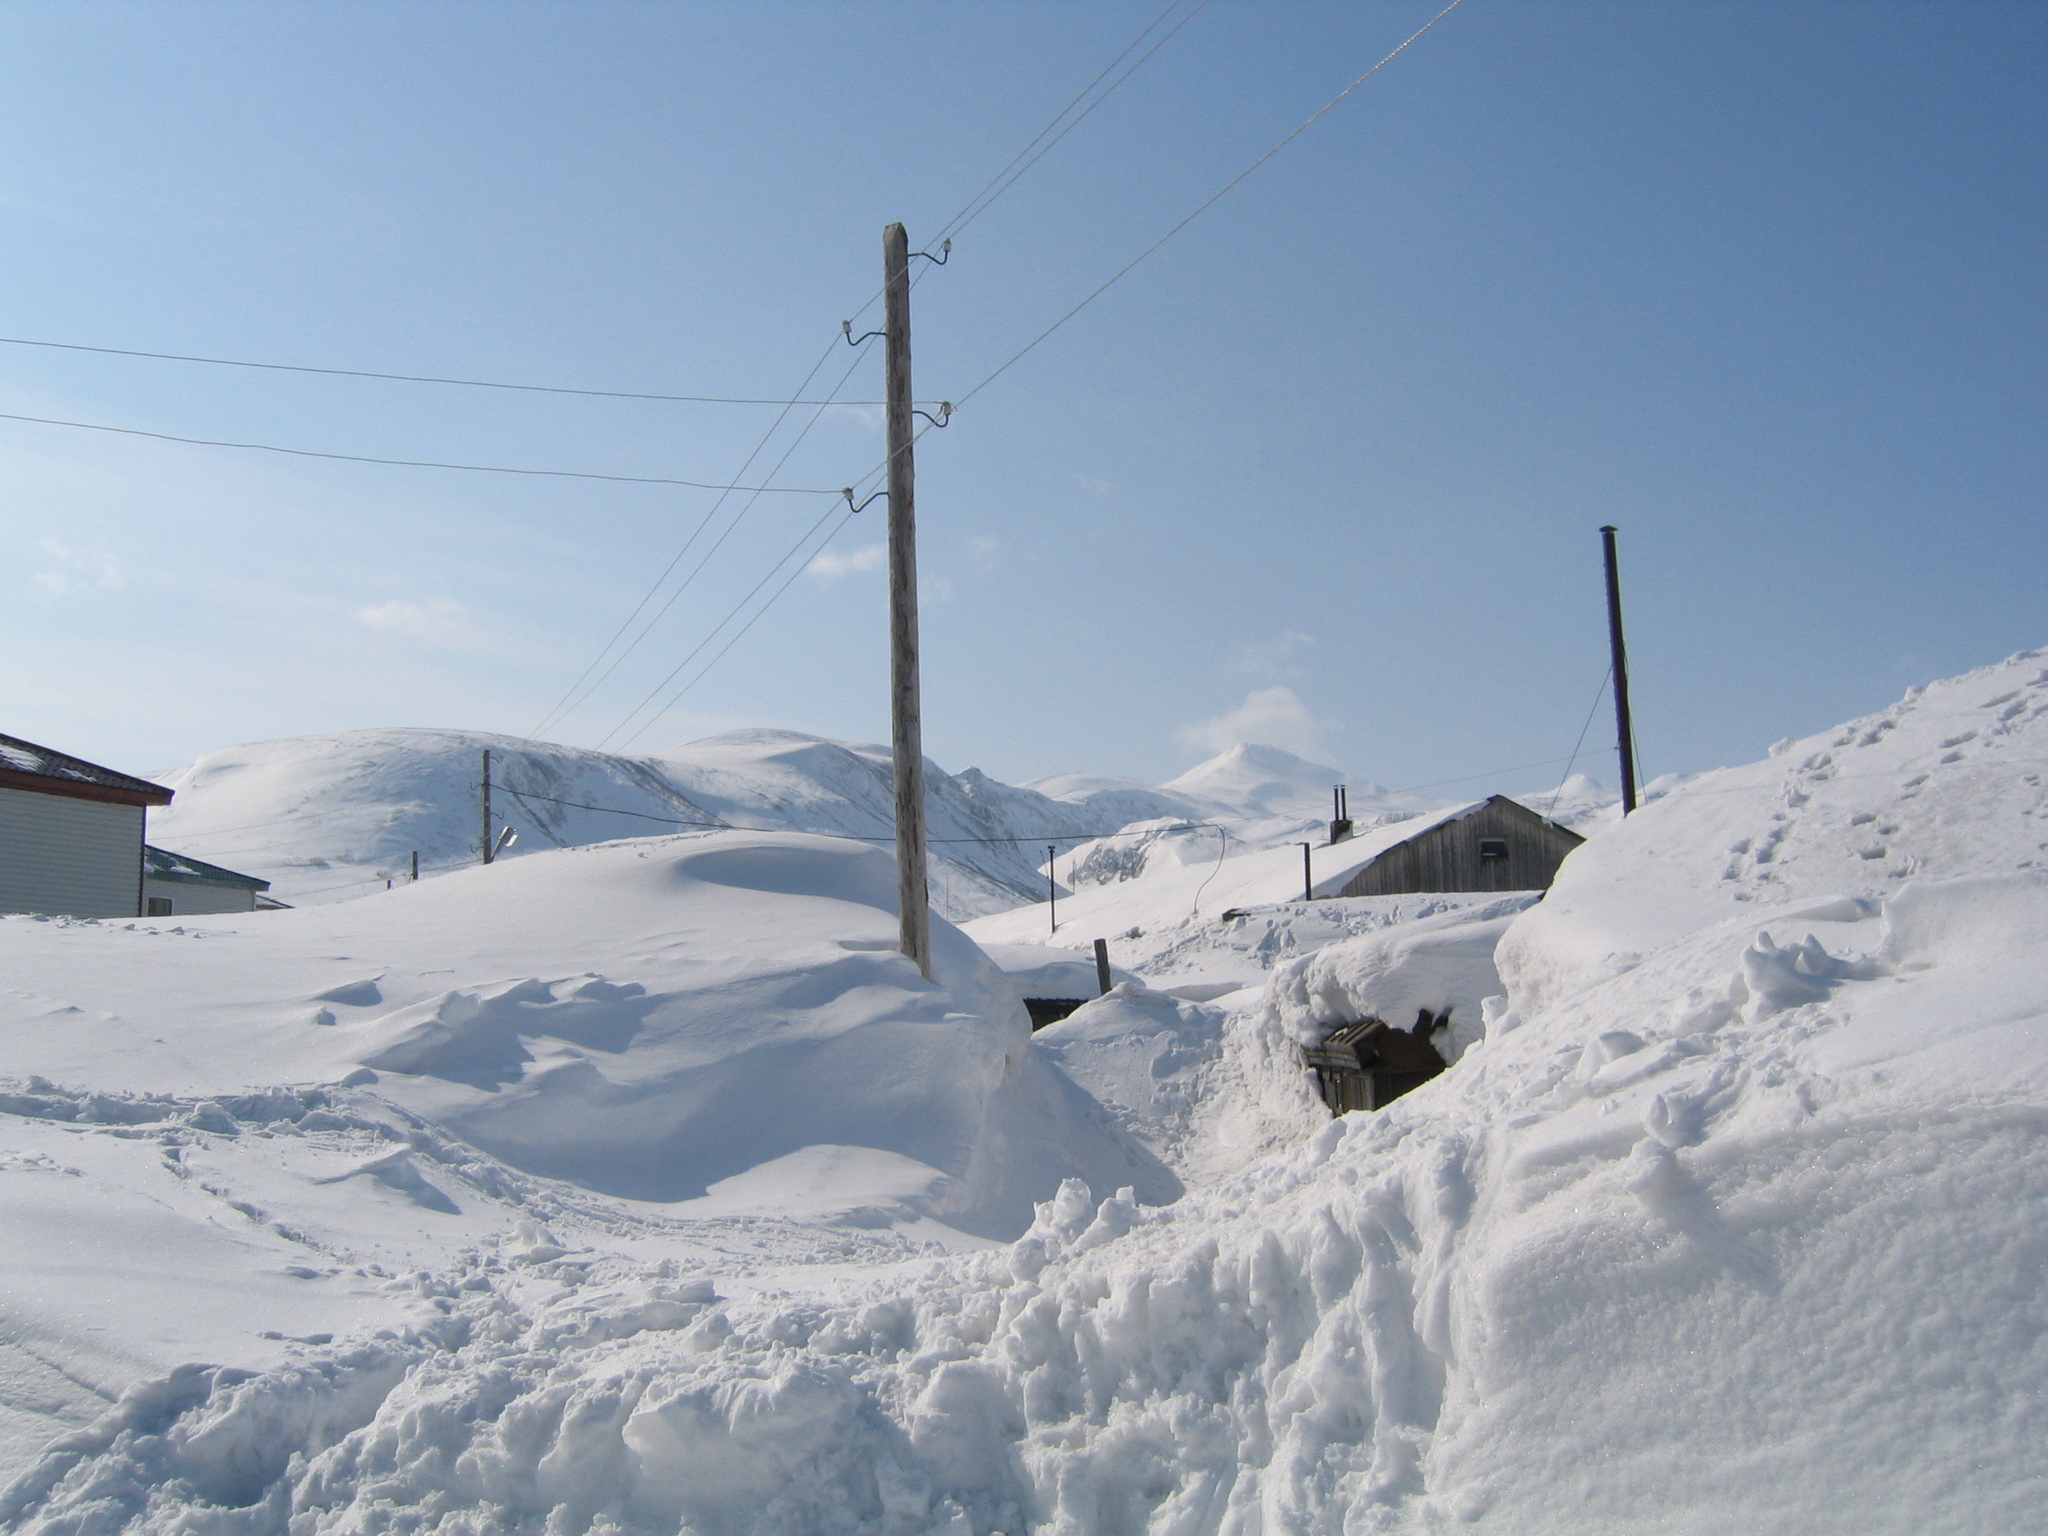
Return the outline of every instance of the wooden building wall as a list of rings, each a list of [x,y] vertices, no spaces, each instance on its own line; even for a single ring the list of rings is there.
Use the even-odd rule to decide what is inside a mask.
[[[1439,825],[1388,851],[1350,880],[1338,894],[1352,896],[1441,892],[1542,891],[1551,885],[1561,861],[1583,838],[1498,795],[1470,815]],[[1507,858],[1482,859],[1481,845],[1486,839],[1506,842]]]

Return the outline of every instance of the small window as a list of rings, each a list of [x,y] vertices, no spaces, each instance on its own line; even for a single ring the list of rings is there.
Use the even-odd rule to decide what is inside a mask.
[[[165,917],[173,915],[173,899],[165,897],[148,897],[146,903],[146,917]]]
[[[1479,841],[1479,854],[1482,862],[1505,861],[1509,856],[1509,845],[1506,839],[1486,838]]]

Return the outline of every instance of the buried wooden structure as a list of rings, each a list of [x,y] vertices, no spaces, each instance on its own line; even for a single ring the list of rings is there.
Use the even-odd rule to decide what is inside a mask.
[[[1450,1023],[1450,1009],[1437,1014],[1423,1008],[1410,1029],[1399,1029],[1375,1017],[1336,1026],[1319,1045],[1305,1049],[1307,1064],[1314,1069],[1321,1096],[1334,1115],[1378,1109],[1444,1071],[1448,1065],[1430,1038]]]
[[[1031,1027],[1034,1032],[1050,1024],[1061,1021],[1083,1006],[1090,999],[1025,997],[1023,1000],[1031,1021]]]

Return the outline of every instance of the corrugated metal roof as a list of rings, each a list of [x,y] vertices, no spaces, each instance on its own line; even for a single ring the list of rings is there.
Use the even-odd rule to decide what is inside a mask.
[[[216,885],[227,885],[259,891],[269,890],[270,882],[206,863],[197,859],[145,845],[144,854],[147,877],[155,880]]]
[[[150,781],[126,774],[17,738],[0,733],[0,766],[24,773],[74,782],[169,797],[170,791]]]

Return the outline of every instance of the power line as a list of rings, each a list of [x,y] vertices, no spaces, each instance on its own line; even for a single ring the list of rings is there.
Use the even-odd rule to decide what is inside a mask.
[[[758,498],[758,493],[749,498],[739,509],[715,541],[683,580],[641,628],[640,632],[627,644],[603,671],[584,690],[580,698],[569,706],[572,710],[590,697],[618,668],[649,634],[652,630],[672,608],[735,531],[751,510]],[[822,417],[825,406],[821,405],[787,445],[766,478],[770,482],[778,474],[808,434]],[[723,504],[725,498],[723,494],[694,532],[655,586],[636,608],[636,613],[645,607],[647,601],[651,600],[654,590],[658,590],[661,582],[666,581],[668,575],[680,561],[708,525],[718,506]],[[854,371],[866,357],[867,350],[864,344],[832,389],[833,394],[843,387]],[[786,411],[779,415],[776,422],[749,457],[747,465],[751,465],[787,415]],[[780,559],[762,579],[764,583],[782,563]],[[813,366],[812,375],[822,366],[825,357],[821,356],[818,364]],[[632,718],[632,714],[637,712],[637,708],[621,721],[621,725]],[[667,683],[668,679],[664,679],[663,683],[657,685],[656,692]],[[679,663],[676,671],[688,663],[687,656],[683,663]],[[697,649],[701,649],[703,643],[708,643],[711,636],[707,635],[705,642],[701,642]],[[828,342],[826,356],[830,356],[831,346]],[[741,473],[745,472],[746,465],[743,465]],[[821,516],[819,522],[823,522],[825,517]],[[690,654],[694,656],[697,650],[693,650]],[[613,733],[608,732],[605,740]],[[629,616],[628,625],[633,621]],[[668,677],[674,677],[673,671]],[[759,583],[754,590],[758,591]],[[720,628],[725,621],[721,621]],[[716,633],[715,627],[712,634]]]
[[[809,560],[798,562],[790,574],[783,582],[718,652],[714,654],[694,676],[652,716],[620,745],[621,752],[660,719],[712,669],[751,629],[754,625],[774,604],[786,590],[808,566]],[[783,562],[778,562],[747,596],[711,633],[690,655],[694,656],[717,633],[717,629],[723,627],[756,592],[772,577]],[[855,511],[849,510],[818,544],[817,549],[812,552],[811,558],[815,558],[848,521],[855,515]],[[790,553],[784,557],[784,561],[788,560],[800,550],[803,544],[816,529],[815,523],[813,527]],[[688,664],[690,657],[686,657],[661,685],[665,687],[670,680]],[[643,701],[642,708],[647,701]]]
[[[800,561],[783,582],[722,648],[648,720],[619,744],[621,752],[680,701],[723,658],[808,567],[808,561]],[[795,556],[823,522],[822,516],[730,611],[651,693],[600,741],[600,746],[634,717],[664,687],[731,621],[787,561]],[[848,488],[849,509],[818,544],[809,557],[815,559],[866,501],[854,502],[855,488]],[[858,490],[863,492],[886,472],[886,457],[857,482]],[[928,422],[912,440],[914,444],[940,424]]]
[[[931,238],[943,240],[980,216],[984,211],[1097,106],[1209,2],[1201,0],[1173,28],[1105,90],[1035,155],[1031,152],[1093,89],[1183,1],[1173,0],[1073,98]],[[883,295],[885,287],[876,288],[848,320],[857,320]],[[929,266],[912,278],[913,288],[929,274]],[[1018,167],[1028,154],[1030,162]]]
[[[787,561],[796,555],[824,521],[822,516],[763,577],[647,697],[601,740],[600,745],[625,726],[664,687],[731,621]],[[803,560],[729,641],[653,715],[620,744],[621,752],[678,703],[768,610],[809,565]],[[859,510],[849,487],[849,509],[811,552],[814,559]],[[862,491],[875,482],[886,469],[886,457],[857,482]],[[913,439],[913,443],[937,427],[935,423],[924,426]]]
[[[1613,675],[1613,667],[1610,663],[1600,683],[1563,774],[1545,812],[1546,818],[1553,813],[1558,799],[1575,763],[1595,713]]]
[[[1200,0],[1135,62],[1039,149],[1040,143],[1183,1],[1172,1],[1044,126],[1018,153],[937,232],[936,238],[947,238],[962,231],[996,201],[1170,39],[1209,2]]]
[[[668,824],[730,830],[748,830],[733,827],[723,820],[695,821],[682,818],[656,816],[651,814],[574,802],[515,788],[509,785],[493,783],[492,787],[521,800],[533,800],[609,814],[661,822]]]
[[[268,452],[292,456],[401,467],[414,467],[458,471],[673,486],[729,492],[736,489],[765,493],[839,496],[837,489],[786,487],[740,487],[678,478],[412,460],[303,449],[262,443],[201,439],[153,431],[0,412],[0,419],[133,436],[188,445]]]
[[[563,395],[648,401],[763,406],[788,406],[821,404],[812,400],[678,394],[545,385],[231,359],[0,336],[2,344],[270,371],[281,371],[328,376]],[[840,404],[881,405],[882,401],[844,401]]]
[[[716,500],[619,627],[541,721],[527,735],[529,740],[588,698],[640,642],[680,593],[680,588],[611,665],[577,698],[578,691],[646,608],[708,526],[734,487],[728,487]],[[733,476],[735,483],[743,477],[781,426],[792,406],[781,410]],[[800,395],[824,365],[836,342],[836,338],[820,353],[796,391]]]
[[[1045,328],[1006,361],[954,401],[956,410],[995,380],[1146,259],[1340,103],[1464,1],[1450,0],[1449,4],[1295,128],[1050,325]]]
[[[791,547],[666,676],[608,732],[596,743],[599,750],[630,723],[674,679],[802,548],[833,513],[829,508]],[[736,643],[805,567],[800,562],[789,578],[733,638],[688,684],[619,744],[621,752],[663,716],[702,675]],[[849,508],[820,545],[828,541],[855,513]]]

